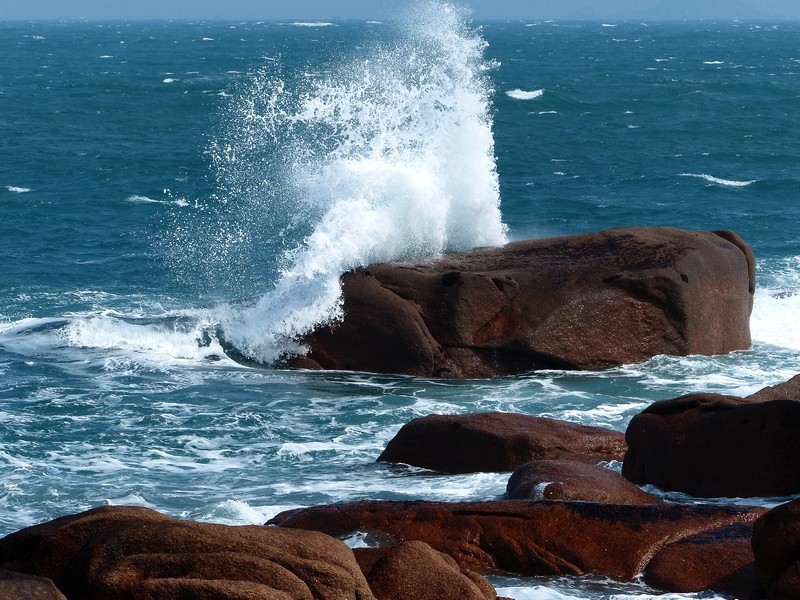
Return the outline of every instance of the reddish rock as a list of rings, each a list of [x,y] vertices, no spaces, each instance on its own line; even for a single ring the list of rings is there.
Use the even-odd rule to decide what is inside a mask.
[[[768,593],[768,597],[773,600],[795,599],[800,598],[800,500],[795,500],[770,510],[755,523],[752,544],[755,557],[755,565],[758,578],[762,586]]]
[[[745,399],[752,402],[759,402],[771,400],[800,400],[800,375],[797,375],[788,381],[777,385],[766,387],[759,391],[746,397]]]
[[[753,529],[751,524],[742,524],[702,533],[685,538],[667,546],[655,555],[645,570],[644,582],[654,588],[682,593],[688,593],[709,590],[729,595],[741,600],[745,600],[756,597],[759,589],[754,566],[754,557],[750,542]]]
[[[303,532],[257,526],[234,527],[176,520],[144,508],[122,507],[104,507],[22,530],[0,540],[0,566],[16,571],[49,577],[68,598],[160,600],[191,598],[230,600],[252,600],[264,598],[367,600],[374,598],[351,550],[340,542],[318,532]]]
[[[523,465],[516,469],[509,480],[506,493],[510,499],[555,500],[572,500],[614,504],[656,504],[660,502],[657,498],[634,485],[618,473],[604,467],[563,460],[537,460]]]
[[[495,600],[496,593],[492,585],[483,577],[469,571],[462,571],[452,557],[435,550],[427,544],[417,541],[410,541],[386,548],[363,548],[354,550],[356,558],[373,592],[378,600]]]
[[[734,497],[785,496],[800,492],[800,400],[771,400],[762,402],[717,394],[692,394],[671,400],[656,402],[632,419],[626,431],[628,449],[621,474],[636,484],[652,484],[666,490],[676,490],[698,497]]]
[[[15,572],[0,570],[0,597],[4,600],[66,600],[63,594],[59,591],[51,580]]]
[[[388,444],[378,461],[397,462],[449,473],[512,471],[524,463],[539,459],[566,459],[595,464],[602,461],[623,459],[626,447],[623,434],[615,431],[556,420],[519,414],[493,412],[461,415],[431,415],[408,422]]]
[[[380,531],[397,540],[419,540],[453,557],[461,567],[482,572],[508,572],[526,575],[578,575],[593,573],[622,580],[630,580],[643,571],[652,556],[668,544],[691,535],[739,523],[751,523],[764,511],[739,507],[656,505],[616,505],[575,502],[506,500],[493,502],[440,503],[430,502],[359,502],[350,504],[323,506],[284,512],[275,517],[269,524],[321,531],[338,537],[360,531]]]
[[[749,247],[733,232],[705,232],[663,228],[624,228],[577,236],[515,242],[499,248],[486,248],[448,255],[438,260],[373,265],[342,276],[344,319],[341,323],[312,332],[304,341],[311,351],[297,366],[386,372],[439,377],[486,377],[546,368],[593,369],[643,361],[655,355],[717,354],[750,347],[749,323],[755,279],[755,263]]]

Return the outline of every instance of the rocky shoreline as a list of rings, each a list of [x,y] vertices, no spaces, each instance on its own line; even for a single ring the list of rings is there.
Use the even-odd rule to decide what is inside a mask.
[[[146,508],[105,506],[20,530],[0,540],[0,597],[6,599],[117,600],[387,599],[496,599],[488,574],[594,576],[623,581],[641,580],[654,589],[681,593],[710,591],[745,600],[800,598],[800,499],[770,509],[736,504],[733,498],[800,495],[800,376],[744,398],[698,393],[655,403],[632,419],[625,433],[526,415],[495,412],[459,415],[431,415],[406,423],[377,459],[446,473],[509,472],[506,496],[483,502],[366,501],[304,508],[280,513],[263,526],[228,526],[175,519]],[[485,376],[550,366],[592,368],[642,359],[657,353],[724,352],[749,345],[749,317],[754,286],[754,263],[748,247],[733,233],[640,228],[525,243],[453,256],[425,265],[378,265],[345,276],[345,322],[309,336],[310,355],[293,361],[296,367],[365,369],[446,377]],[[672,504],[641,488],[646,485],[717,501]],[[339,540],[366,534],[372,547],[352,549]]]
[[[465,598],[478,600],[497,597],[486,574],[599,576],[622,581],[640,579],[656,590],[681,593],[711,591],[741,599],[796,598],[800,593],[800,499],[771,509],[732,504],[677,504],[661,501],[605,465],[620,456],[620,433],[545,419],[545,429],[563,426],[558,436],[536,436],[536,420],[523,414],[489,413],[465,415],[433,415],[408,424],[386,448],[416,442],[462,473],[487,469],[512,472],[505,498],[481,502],[367,501],[312,507],[283,512],[263,526],[229,526],[179,520],[139,507],[102,507],[21,530],[0,540],[0,594],[3,598],[136,599],[206,598],[243,600],[254,598],[341,598],[358,599]],[[747,405],[751,423],[760,412],[770,414],[773,403],[800,402],[800,374],[788,382],[736,401],[726,396],[726,406]],[[726,479],[731,492],[755,477],[773,460],[771,444],[763,443],[763,452],[738,466],[737,475]],[[480,452],[461,454],[466,443],[486,448],[490,456],[502,445],[517,452],[502,463],[486,462]],[[350,549],[338,540],[363,533],[380,542],[375,547]],[[800,465],[800,454],[788,447],[783,469]],[[800,439],[800,420],[782,422],[783,429],[793,428],[795,439]],[[624,452],[623,473],[633,451]],[[713,472],[705,473],[712,480],[723,481]],[[685,399],[672,400],[683,407]]]

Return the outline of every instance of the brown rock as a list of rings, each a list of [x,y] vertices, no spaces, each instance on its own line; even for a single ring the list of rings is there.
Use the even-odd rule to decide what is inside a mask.
[[[771,400],[800,400],[800,375],[797,375],[788,381],[774,386],[768,386],[757,392],[746,397],[745,399],[751,402],[761,402]]]
[[[517,414],[494,412],[458,415],[431,415],[408,422],[388,444],[378,461],[397,462],[449,473],[512,471],[523,463],[538,459],[566,459],[589,463],[623,459],[626,447],[623,434],[610,430],[539,417]]]
[[[410,541],[386,548],[371,548],[355,549],[354,553],[377,600],[495,600],[496,593],[492,585],[483,577],[468,571],[463,572],[451,556],[433,550],[427,543],[416,541]]]
[[[168,600],[186,598],[231,600],[328,598],[369,600],[373,597],[350,549],[337,540],[315,532],[292,535],[286,530],[256,526],[234,527],[176,520],[144,508],[122,507],[104,507],[22,530],[0,540],[0,566],[22,572],[48,576],[69,598],[91,598],[95,600],[115,600],[134,597],[138,600]]]
[[[768,591],[769,599],[793,599],[800,598],[800,500],[794,500],[770,510],[755,523],[752,544],[755,557],[755,565],[758,578],[763,588]]]
[[[10,571],[6,571],[0,570],[0,597],[4,600],[67,600],[56,587],[53,582],[47,579]]]
[[[666,490],[676,490],[698,497],[729,497],[784,496],[800,492],[800,400],[773,400],[761,402],[715,394],[692,394],[671,400],[656,402],[632,419],[626,431],[628,449],[621,474],[636,484],[652,484]]]
[[[740,524],[687,537],[667,546],[654,556],[644,573],[644,582],[655,588],[674,592],[687,593],[711,590],[745,600],[756,597],[759,588],[754,566],[754,557],[750,542],[753,529],[751,524]]]
[[[440,503],[430,502],[361,502],[287,511],[276,516],[270,524],[322,531],[331,535],[341,536],[360,531],[378,531],[391,536],[396,540],[419,540],[453,557],[461,567],[482,572],[508,572],[526,575],[576,575],[594,573],[622,580],[630,580],[643,571],[652,556],[670,542],[702,532],[734,524],[752,522],[764,511],[739,507],[656,505],[616,505],[575,502],[506,500],[493,502]]]
[[[642,361],[658,354],[716,354],[750,347],[749,319],[754,288],[755,262],[747,245],[733,232],[703,232],[664,228],[625,228],[584,235],[517,242],[498,248],[486,248],[448,255],[438,260],[374,265],[347,274],[342,278],[345,317],[341,323],[316,330],[304,340],[311,352],[301,366],[447,377],[484,377],[547,368],[592,369]]]
[[[516,469],[509,480],[506,493],[510,499],[555,500],[572,500],[614,504],[656,504],[660,502],[657,498],[634,485],[618,473],[604,467],[563,460],[537,460],[523,465]]]

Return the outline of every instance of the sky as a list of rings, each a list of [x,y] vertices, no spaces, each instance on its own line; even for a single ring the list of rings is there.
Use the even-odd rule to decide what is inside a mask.
[[[380,19],[390,18],[399,6],[415,0],[0,0],[0,20],[49,20],[72,19],[107,20],[169,19],[290,20]],[[800,20],[800,1],[796,0],[451,0],[455,4],[468,5],[474,20],[501,19],[588,19],[592,20],[715,19],[787,19]]]

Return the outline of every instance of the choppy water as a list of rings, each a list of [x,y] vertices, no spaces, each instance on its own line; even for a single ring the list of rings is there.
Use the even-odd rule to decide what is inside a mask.
[[[800,24],[470,23],[458,11],[425,5],[391,23],[0,23],[0,474],[0,533],[104,503],[142,504],[176,516],[227,523],[261,523],[284,508],[364,498],[494,499],[504,492],[507,474],[450,476],[373,462],[402,423],[433,412],[514,411],[624,429],[631,417],[653,401],[697,390],[746,394],[800,373],[800,267],[798,149],[800,145]],[[262,362],[293,346],[291,336],[338,314],[338,273],[355,265],[524,238],[585,232],[626,224],[736,230],[754,248],[759,266],[751,349],[719,357],[666,357],[597,373],[542,372],[489,380],[447,381],[357,373],[308,373],[242,365],[225,356],[224,343]],[[497,579],[502,593],[522,598],[647,598],[654,594],[641,587],[596,579]]]

